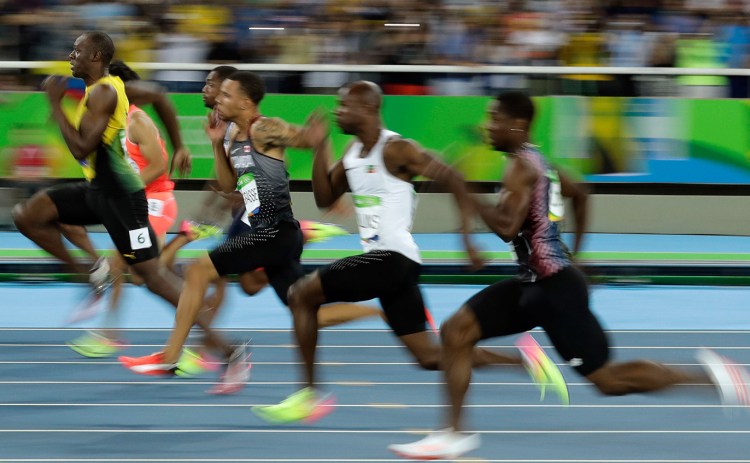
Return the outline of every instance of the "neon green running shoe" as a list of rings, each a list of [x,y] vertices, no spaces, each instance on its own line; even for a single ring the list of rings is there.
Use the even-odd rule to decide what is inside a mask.
[[[346,230],[334,224],[324,223],[306,220],[301,220],[299,221],[305,242],[314,243],[323,242],[335,236],[345,236],[350,234]]]
[[[570,401],[569,394],[566,382],[561,372],[555,363],[549,358],[541,347],[530,334],[526,333],[516,341],[516,345],[520,351],[522,356],[524,365],[533,380],[539,388],[541,392],[540,400],[544,400],[546,389],[549,386],[555,393],[563,405],[569,405]]]
[[[104,358],[112,356],[123,348],[123,344],[119,341],[110,339],[97,333],[89,331],[85,334],[66,343],[75,352],[85,357],[92,358]]]
[[[185,234],[191,241],[193,241],[222,236],[223,232],[222,228],[213,223],[207,222],[197,222],[189,220],[183,220],[180,227],[180,232]]]
[[[303,421],[309,423],[313,422],[332,412],[334,408],[335,401],[334,397],[330,394],[320,396],[313,388],[307,387],[291,395],[286,399],[277,405],[265,406],[257,406],[252,408],[253,412],[262,419],[273,424],[282,424]]]
[[[176,365],[175,375],[182,377],[191,377],[198,376],[205,373],[217,370],[219,363],[209,358],[205,355],[191,349],[185,348]]]

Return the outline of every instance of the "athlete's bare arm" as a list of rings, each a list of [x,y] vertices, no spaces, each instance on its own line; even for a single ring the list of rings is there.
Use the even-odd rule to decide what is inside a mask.
[[[167,97],[163,88],[151,82],[135,81],[130,81],[125,83],[125,89],[129,102],[138,106],[151,103],[164,125],[173,147],[174,153],[170,166],[170,175],[176,168],[183,176],[190,172],[192,164],[191,155],[187,147],[183,145],[176,114],[175,108]]]
[[[287,122],[279,118],[263,118],[251,126],[251,136],[256,147],[266,154],[273,151],[279,150],[283,151],[286,147],[297,148],[310,148],[314,147],[315,140],[312,139],[307,126],[298,126]]]
[[[470,239],[471,223],[474,213],[474,205],[469,195],[462,175],[430,153],[417,143],[411,140],[399,138],[389,141],[384,148],[383,155],[384,163],[391,174],[405,181],[411,181],[418,176],[423,176],[432,180],[452,193],[455,199],[461,223],[461,232],[465,247],[475,268],[480,268],[483,264]]]
[[[573,250],[573,254],[578,254],[582,248],[583,236],[586,230],[587,225],[588,201],[588,190],[585,185],[578,183],[562,172],[558,170],[558,174],[561,184],[561,193],[564,197],[571,198],[575,224],[575,234]]]
[[[127,135],[130,141],[138,145],[141,153],[146,161],[146,166],[141,170],[140,175],[144,185],[148,185],[166,172],[166,163],[162,155],[162,146],[160,142],[158,130],[152,120],[143,112],[137,111],[131,117],[127,131]]]
[[[313,149],[314,153],[312,171],[312,179],[313,191],[316,204],[319,208],[328,208],[334,205],[339,198],[348,190],[348,184],[342,162],[333,163],[329,135],[330,129],[326,118],[320,113],[313,113],[308,119],[304,127],[304,137],[306,141]]]
[[[502,186],[497,205],[493,206],[474,200],[480,216],[490,229],[506,242],[512,241],[518,234],[524,221],[527,216],[534,185],[538,178],[538,174],[532,166],[522,159],[512,158],[503,177]]]
[[[67,78],[60,76],[51,76],[44,81],[43,87],[49,99],[52,110],[52,115],[58,124],[65,142],[75,159],[83,160],[101,144],[103,135],[110,118],[114,112],[117,105],[117,95],[114,89],[108,85],[98,85],[93,88],[86,103],[87,111],[83,114],[78,130],[73,126],[63,112],[61,103],[67,84]]]
[[[226,122],[209,116],[205,129],[207,135],[211,141],[214,154],[214,162],[218,187],[223,192],[228,194],[236,190],[237,183],[237,176],[226,152],[224,145],[224,138],[227,126]],[[232,140],[237,134],[236,129],[231,136]]]

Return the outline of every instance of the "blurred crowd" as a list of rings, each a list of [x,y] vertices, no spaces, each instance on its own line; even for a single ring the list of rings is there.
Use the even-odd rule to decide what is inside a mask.
[[[113,35],[119,58],[129,62],[188,62],[303,64],[400,64],[505,65],[746,68],[750,54],[750,0],[255,0],[194,1],[130,0],[115,2],[97,0],[0,0],[4,14],[0,19],[0,60],[66,60],[74,39],[82,30],[101,29]],[[675,95],[695,97],[748,97],[748,79],[743,77],[699,76],[680,77],[579,75],[546,77],[529,75],[433,75],[417,73],[396,73],[377,76],[390,93],[485,94],[508,88],[527,88],[538,94],[623,95]],[[347,72],[275,72],[266,76],[272,91],[295,92],[327,92],[352,78]],[[163,70],[148,77],[165,83],[174,91],[193,91],[199,89],[205,73]]]

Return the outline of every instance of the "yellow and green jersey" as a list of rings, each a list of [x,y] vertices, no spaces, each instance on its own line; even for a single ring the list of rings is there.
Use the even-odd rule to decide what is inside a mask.
[[[129,103],[125,90],[124,84],[119,77],[106,75],[87,87],[83,98],[79,103],[72,123],[77,130],[86,111],[89,95],[96,86],[103,85],[110,85],[117,92],[117,105],[114,112],[110,117],[100,143],[96,150],[89,154],[85,159],[80,161],[86,179],[95,187],[119,193],[123,192],[130,193],[145,188],[141,178],[127,162],[127,156],[124,146],[125,128]]]

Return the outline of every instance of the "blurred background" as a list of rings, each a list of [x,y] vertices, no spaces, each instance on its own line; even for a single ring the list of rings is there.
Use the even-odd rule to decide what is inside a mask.
[[[380,65],[489,65],[746,68],[750,42],[749,1],[745,0],[290,0],[227,0],[222,2],[135,0],[115,2],[95,0],[0,0],[3,13],[0,23],[0,60],[66,61],[73,40],[83,30],[102,29],[111,34],[117,45],[119,58],[127,62],[230,63]],[[517,75],[438,76],[427,73],[389,74],[380,79],[390,93],[424,93],[440,95],[486,95],[505,88],[528,88],[536,94],[748,97],[747,77],[703,77],[681,78],[678,86],[664,85],[664,80],[636,76],[574,75],[558,78]],[[348,77],[342,73],[281,73],[268,84],[275,92],[320,93],[337,88]],[[147,77],[167,83],[171,91],[194,91],[200,89],[204,73],[162,70]],[[2,85],[13,88],[33,88],[38,81],[27,74],[4,70]]]

